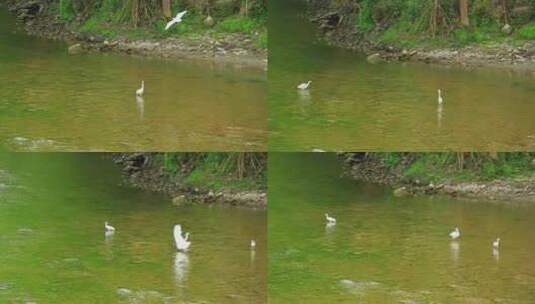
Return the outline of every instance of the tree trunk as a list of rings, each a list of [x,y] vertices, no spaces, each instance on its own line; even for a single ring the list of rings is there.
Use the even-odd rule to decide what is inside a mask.
[[[430,23],[430,30],[433,36],[433,38],[436,34],[438,29],[438,25],[439,5],[439,0],[434,0],[434,3],[433,8],[431,12]]]
[[[506,0],[501,0],[500,2],[501,4],[504,24],[510,24],[509,21],[509,17],[508,13]]]
[[[468,0],[459,0],[460,17],[461,25],[467,27],[469,26],[468,6]]]
[[[162,7],[163,15],[168,18],[170,18],[172,16],[171,7],[171,0],[162,0]]]

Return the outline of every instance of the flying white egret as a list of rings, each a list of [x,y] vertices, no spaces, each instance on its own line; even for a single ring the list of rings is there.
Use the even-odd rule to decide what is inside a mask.
[[[442,104],[443,102],[442,92],[441,89],[438,89],[438,104]]]
[[[457,226],[454,230],[449,233],[450,238],[453,239],[458,239],[460,236],[460,231],[458,227]]]
[[[297,87],[299,90],[307,90],[309,87],[312,81],[307,81],[309,82],[299,84]]]
[[[189,235],[189,233],[185,233],[185,235],[183,238],[182,234],[182,230],[180,225],[175,225],[174,228],[173,232],[176,246],[177,250],[182,251],[187,251],[191,244],[192,243],[188,241]]]
[[[142,80],[141,85],[141,89],[140,87],[137,91],[136,89],[136,96],[143,96],[144,92],[144,81]]]
[[[332,217],[331,217],[326,213],[325,212],[325,217],[328,223],[331,224],[336,224],[336,219]]]
[[[492,244],[493,248],[498,249],[499,249],[500,245],[500,238],[498,237]]]
[[[182,22],[182,18],[187,12],[187,10],[185,10],[183,11],[178,13],[175,18],[168,22],[165,28],[165,30],[167,30],[176,23],[178,23]]]
[[[104,226],[106,231],[114,231],[116,230],[113,226],[109,225],[110,224],[106,221]]]

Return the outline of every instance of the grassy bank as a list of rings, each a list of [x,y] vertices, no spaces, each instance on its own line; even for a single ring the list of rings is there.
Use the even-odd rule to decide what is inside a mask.
[[[489,181],[499,179],[522,179],[531,177],[535,175],[535,153],[463,153],[446,152],[442,153],[384,153],[350,154],[348,161],[352,163],[367,163],[376,170],[381,171],[383,176],[393,176],[397,179],[408,182],[416,182],[422,184],[434,183],[446,181],[466,182]]]
[[[162,153],[154,155],[154,161],[162,167],[168,173],[175,176],[189,186],[194,188],[205,189],[209,189],[214,191],[229,190],[238,192],[242,191],[265,190],[267,185],[266,178],[267,154],[263,153],[239,153]]]
[[[208,36],[216,38],[233,33],[240,33],[248,39],[256,41],[257,47],[267,48],[267,31],[265,26],[267,18],[267,5],[265,0],[237,0],[221,1],[199,0],[149,0],[145,1],[137,0],[48,0],[46,7],[47,12],[61,22],[66,23],[71,30],[90,35],[97,35],[107,38],[125,37],[132,38],[155,38],[182,37],[193,38],[201,36]],[[179,11],[188,10],[182,22],[173,26],[170,30],[165,30],[166,23]],[[28,2],[25,0],[16,0],[17,3]]]
[[[352,28],[372,41],[376,41],[399,47],[430,47],[434,48],[453,47],[462,47],[475,44],[480,45],[502,43],[514,45],[521,45],[528,41],[535,40],[535,0],[438,0],[434,1],[426,0],[315,0],[325,6],[343,13],[346,20],[333,20],[344,23],[348,27]]]

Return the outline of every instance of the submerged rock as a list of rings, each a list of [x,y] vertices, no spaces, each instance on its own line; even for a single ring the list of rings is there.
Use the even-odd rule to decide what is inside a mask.
[[[181,206],[185,204],[187,201],[187,199],[185,195],[181,195],[174,197],[172,200],[173,205],[177,206]]]
[[[76,55],[80,54],[84,52],[84,50],[81,44],[79,43],[72,45],[68,47],[68,54],[71,55]]]
[[[372,54],[367,57],[367,61],[372,64],[376,64],[379,63],[384,62],[384,60],[379,53],[376,53]]]
[[[132,291],[126,288],[118,288],[117,290],[117,294],[121,296],[127,296],[132,294]]]
[[[401,187],[394,190],[394,196],[399,197],[404,197],[408,195],[409,195],[409,193],[406,187]]]

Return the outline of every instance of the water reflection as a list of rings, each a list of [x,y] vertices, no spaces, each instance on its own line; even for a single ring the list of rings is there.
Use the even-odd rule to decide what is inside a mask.
[[[500,254],[499,249],[495,248],[492,249],[492,254],[494,258],[498,263],[500,256]]]
[[[311,98],[310,91],[306,90],[298,90],[298,94],[299,100],[300,101],[306,104],[309,104],[311,102]]]
[[[250,255],[251,263],[254,264],[256,257],[256,252],[255,248],[251,248],[250,253]]]
[[[451,257],[454,262],[457,262],[459,258],[460,245],[458,241],[451,241],[450,243],[450,247]]]
[[[142,96],[136,96],[136,100],[137,110],[139,117],[140,120],[143,120],[144,114],[144,100]]]
[[[443,106],[442,104],[438,104],[437,111],[437,125],[439,129],[442,127],[443,111]]]
[[[327,224],[326,222],[325,228],[325,232],[328,234],[332,233],[335,229],[336,225],[335,223],[328,222]]]
[[[115,233],[115,231],[105,231],[105,241],[107,244],[111,242],[113,239],[113,237]]]
[[[189,258],[187,254],[183,252],[177,252],[175,255],[174,264],[174,268],[175,280],[178,285],[182,285],[186,281],[189,267]]]

